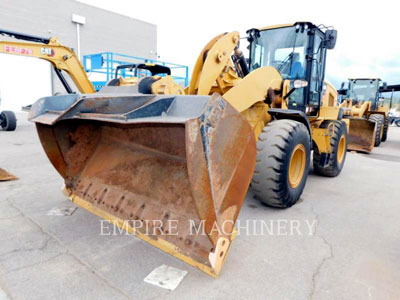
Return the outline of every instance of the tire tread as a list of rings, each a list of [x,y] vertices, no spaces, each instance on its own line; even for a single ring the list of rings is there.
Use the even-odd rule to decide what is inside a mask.
[[[3,121],[2,125],[1,125],[4,131],[14,131],[16,128],[17,124],[17,120],[14,112],[10,111],[2,111],[1,114],[4,121]]]
[[[307,128],[301,123],[296,121],[283,119],[271,122],[263,128],[257,143],[257,157],[255,170],[252,181],[252,186],[256,196],[260,201],[269,206],[278,207],[288,207],[294,204],[299,199],[290,199],[290,195],[283,190],[283,184],[281,181],[283,171],[284,173],[286,148],[295,135],[301,134],[305,134],[309,135]],[[308,167],[306,164],[305,176],[308,176]],[[308,151],[308,157],[310,156]],[[309,162],[309,158],[306,160]]]

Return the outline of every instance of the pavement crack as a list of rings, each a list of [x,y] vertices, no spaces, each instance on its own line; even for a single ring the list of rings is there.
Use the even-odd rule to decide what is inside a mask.
[[[314,217],[317,221],[313,235],[314,235],[321,239],[326,246],[327,246],[329,250],[329,254],[323,258],[319,264],[318,265],[312,276],[312,286],[309,298],[310,300],[314,299],[316,288],[317,281],[323,267],[326,262],[334,258],[333,246],[329,243],[325,237],[319,234],[318,236],[317,232],[317,228],[320,223],[320,219],[318,214],[314,211],[314,208],[311,204],[311,210],[314,215]]]
[[[52,257],[45,261],[41,261],[37,263],[30,265],[31,267],[51,260],[61,255],[68,255],[74,258],[77,262],[83,266],[105,283],[111,288],[118,292],[128,299],[134,299],[127,293],[111,282],[95,269],[87,263],[82,260],[76,255],[66,246],[54,235],[46,230],[37,222],[23,212],[15,203],[8,199],[6,201],[19,212],[20,212],[22,216],[36,226],[37,226],[41,233],[49,237],[47,242],[45,243],[44,248],[48,245],[50,239],[52,239],[58,243],[62,248],[67,251],[60,253],[57,255]],[[29,266],[25,266],[20,268],[29,267]]]
[[[50,237],[47,237],[43,242],[41,246],[40,247],[24,248],[20,248],[16,249],[3,253],[0,254],[0,257],[3,256],[14,253],[29,251],[42,251],[46,249],[51,239]]]
[[[11,270],[7,272],[7,274],[10,273],[22,270],[28,268],[38,265],[43,264],[52,260],[62,255],[67,254],[65,253],[60,253],[56,255],[51,257],[51,258],[45,260],[39,261],[35,263],[23,266],[18,268],[12,269]]]

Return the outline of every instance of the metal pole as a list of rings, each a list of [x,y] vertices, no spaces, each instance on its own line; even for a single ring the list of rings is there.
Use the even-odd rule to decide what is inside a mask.
[[[392,89],[392,91],[390,101],[390,110],[392,107],[394,93],[394,89]]]
[[[185,87],[187,87],[189,83],[189,70],[187,65],[185,68],[186,69],[185,72]]]
[[[80,48],[80,24],[78,23],[76,23],[77,27],[77,55],[79,60],[81,61]]]
[[[51,95],[54,95],[55,92],[54,79],[53,69],[51,65],[50,66],[49,70],[50,70],[51,91]]]

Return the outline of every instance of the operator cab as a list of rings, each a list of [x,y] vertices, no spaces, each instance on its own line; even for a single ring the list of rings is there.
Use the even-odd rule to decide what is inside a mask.
[[[301,110],[309,115],[317,115],[321,104],[325,71],[326,49],[334,49],[337,34],[335,30],[328,29],[323,26],[316,26],[308,22],[298,22],[294,24],[262,28],[263,29],[252,29],[248,31],[248,40],[250,43],[250,55],[249,59],[250,71],[266,66],[272,66],[279,72],[284,80],[290,80],[293,89],[295,80],[301,80],[307,82],[303,87],[295,90],[287,99],[289,109]]]
[[[349,84],[347,92],[347,99],[351,99],[357,103],[362,102],[371,101],[372,105],[371,109],[374,110],[376,109],[378,101],[380,94],[379,90],[381,79],[349,79]]]
[[[119,71],[121,71],[121,77],[125,77],[131,73],[127,74],[129,72],[133,72],[133,76],[136,77],[145,77],[150,75],[151,73],[151,76],[163,74],[164,76],[167,75],[171,75],[171,70],[169,67],[158,64],[150,63],[144,63],[146,64],[140,63],[142,64],[129,64],[121,65],[117,66],[115,73],[115,78],[118,78],[119,74]],[[128,72],[125,71],[127,68]]]

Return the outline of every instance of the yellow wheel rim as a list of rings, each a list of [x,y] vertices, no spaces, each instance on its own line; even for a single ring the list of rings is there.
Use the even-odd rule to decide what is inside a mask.
[[[339,142],[338,147],[337,154],[337,158],[338,164],[341,164],[343,161],[345,155],[346,149],[346,139],[344,135],[342,135]]]
[[[289,183],[292,189],[293,188],[297,188],[301,182],[305,171],[306,159],[306,153],[305,148],[302,144],[298,144],[294,149],[291,156],[289,167]]]

